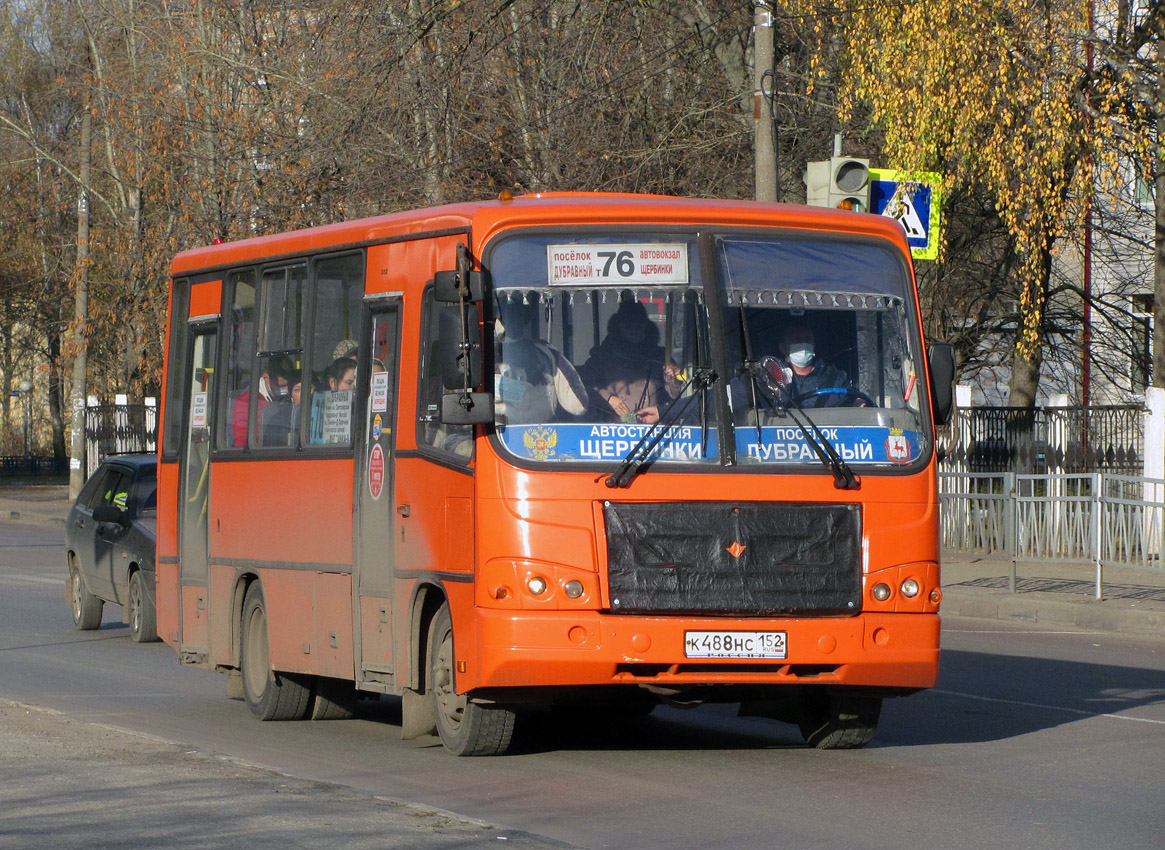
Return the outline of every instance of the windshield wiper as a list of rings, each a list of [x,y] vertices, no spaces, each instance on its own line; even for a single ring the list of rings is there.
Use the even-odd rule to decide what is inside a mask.
[[[707,367],[698,367],[693,370],[692,378],[681,388],[682,402],[674,402],[641,437],[624,458],[618,468],[606,478],[605,485],[610,488],[628,488],[639,471],[648,460],[656,447],[673,425],[689,407],[693,399],[703,397],[704,391],[714,383],[718,376],[713,370]],[[686,396],[682,394],[692,387],[696,392]]]
[[[818,458],[833,473],[835,489],[856,490],[861,488],[861,479],[841,457],[836,449],[801,406],[793,394],[791,380],[785,378],[784,366],[771,356],[766,356],[758,362],[746,361],[743,365],[742,373],[747,374],[751,380],[753,397],[756,398],[758,386],[764,391],[764,395],[778,404],[786,411]],[[757,430],[760,435],[760,408],[754,403],[753,410],[757,420]],[[758,437],[758,445],[762,444]]]

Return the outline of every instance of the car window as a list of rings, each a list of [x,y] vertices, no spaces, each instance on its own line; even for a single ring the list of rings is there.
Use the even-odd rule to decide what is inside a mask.
[[[112,505],[122,509],[127,508],[130,488],[132,484],[132,475],[124,470],[110,469],[106,478],[102,480],[92,507]]]
[[[80,493],[77,499],[77,505],[83,507],[91,509],[96,505],[101,483],[108,476],[109,470],[105,468],[99,468],[87,481]]]
[[[149,469],[140,471],[136,487],[135,501],[139,506],[139,513],[154,512],[156,508],[157,479],[155,470]]]

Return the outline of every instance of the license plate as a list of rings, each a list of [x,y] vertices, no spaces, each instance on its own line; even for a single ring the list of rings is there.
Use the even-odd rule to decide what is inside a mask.
[[[752,658],[783,659],[787,658],[787,633],[782,631],[686,631],[684,652],[686,658]]]

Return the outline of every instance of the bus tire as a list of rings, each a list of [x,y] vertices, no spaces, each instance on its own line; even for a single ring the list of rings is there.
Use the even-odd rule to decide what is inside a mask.
[[[142,570],[136,570],[130,578],[126,605],[131,637],[134,642],[154,642],[158,640],[156,624],[156,609],[153,595],[148,587]]]
[[[437,612],[429,633],[427,687],[433,691],[438,734],[444,747],[455,756],[485,756],[502,754],[508,749],[514,729],[516,716],[512,710],[476,703],[456,691],[453,628],[448,603],[444,603]]]
[[[806,695],[799,727],[804,740],[809,746],[819,749],[857,749],[866,746],[873,738],[877,728],[882,702],[880,697],[847,693],[843,691],[825,691],[820,693],[811,692]]]
[[[307,677],[277,672],[271,668],[269,631],[264,599],[259,582],[254,582],[246,590],[242,612],[240,667],[244,699],[253,715],[262,720],[299,720],[306,718],[311,706],[311,689]]]
[[[354,683],[349,681],[327,677],[315,677],[310,714],[310,720],[340,720],[349,719],[354,716],[358,695]]]
[[[93,595],[87,590],[83,576],[75,564],[70,564],[69,601],[74,625],[79,630],[95,630],[101,626],[104,601]]]

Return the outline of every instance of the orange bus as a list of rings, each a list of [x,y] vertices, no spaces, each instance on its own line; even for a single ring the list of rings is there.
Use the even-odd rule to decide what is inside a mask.
[[[797,206],[612,194],[561,193],[450,205],[188,250],[173,259],[159,472],[157,630],[185,663],[224,671],[229,692],[263,720],[347,717],[364,694],[400,695],[405,737],[436,733],[459,756],[504,753],[521,713],[547,707],[635,714],[666,703],[739,702],[744,712],[794,723],[812,747],[853,749],[873,737],[883,699],[934,686],[938,668],[940,591],[935,425],[950,414],[953,363],[949,346],[924,346],[909,249],[899,225],[884,217]]]

